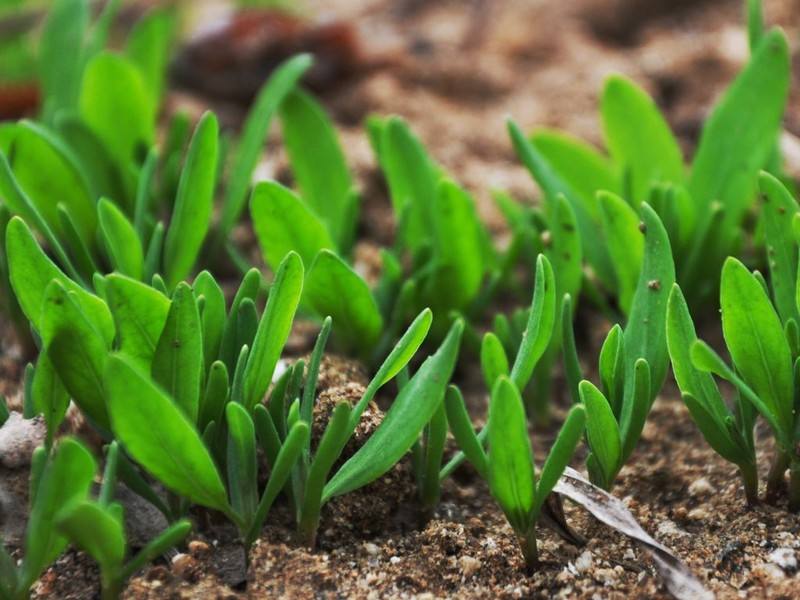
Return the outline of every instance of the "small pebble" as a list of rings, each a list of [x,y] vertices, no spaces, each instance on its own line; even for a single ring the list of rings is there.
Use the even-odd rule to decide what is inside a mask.
[[[193,540],[189,542],[188,547],[189,553],[193,556],[198,557],[206,555],[209,552],[210,548],[208,544],[200,540]]]
[[[463,573],[466,578],[469,578],[481,568],[482,564],[480,560],[468,555],[466,556],[462,556],[459,560],[460,566]]]
[[[695,480],[689,485],[688,492],[690,496],[697,497],[709,495],[714,493],[715,489],[705,477],[700,478]]]
[[[578,573],[583,573],[588,571],[592,568],[593,562],[593,557],[591,551],[586,550],[576,559],[574,564],[575,568]]]
[[[791,573],[797,571],[798,565],[797,559],[793,549],[784,547],[780,547],[771,552],[768,557],[772,563],[778,566],[786,572]]]
[[[393,565],[395,565],[401,562],[401,558],[397,556],[392,556],[389,560],[389,562]]]
[[[364,549],[369,556],[375,556],[379,554],[380,548],[375,544],[370,542],[364,543]]]

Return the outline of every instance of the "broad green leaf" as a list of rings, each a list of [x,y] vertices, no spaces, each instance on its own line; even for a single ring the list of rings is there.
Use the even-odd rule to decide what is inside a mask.
[[[165,282],[171,288],[189,275],[194,265],[208,229],[212,211],[216,179],[218,140],[219,134],[217,120],[213,113],[207,112],[203,116],[197,126],[190,142],[184,166],[180,179],[172,217],[164,243]]]
[[[429,305],[434,309],[434,314],[438,314],[437,305],[451,309],[462,309],[472,301],[480,290],[486,268],[483,250],[484,230],[475,210],[474,200],[451,180],[442,179],[439,183],[434,204],[432,208],[433,254],[435,273],[429,280],[424,289]]]
[[[438,173],[438,169],[420,141],[413,133],[405,122],[398,117],[390,117],[383,126],[380,144],[380,163],[385,175],[395,215],[404,220],[404,230],[401,234],[412,249],[416,250],[424,243],[429,241],[430,226],[433,221],[433,208],[436,202]]]
[[[52,279],[57,279],[68,291],[75,292],[77,301],[86,316],[109,343],[115,338],[113,320],[108,308],[101,299],[85,291],[70,279],[44,254],[27,225],[17,217],[13,217],[8,225],[6,232],[6,250],[8,259],[10,279],[21,308],[37,330],[41,330],[42,310],[45,289]]]
[[[622,452],[622,443],[618,424],[610,405],[604,395],[591,382],[584,380],[579,384],[579,391],[581,399],[586,410],[586,429],[589,446],[602,471],[604,479],[603,488],[609,488],[621,464]]]
[[[481,367],[485,384],[488,390],[493,389],[495,383],[500,376],[509,376],[509,365],[507,357],[501,341],[493,332],[487,332],[482,339],[480,354]]]
[[[203,308],[201,318],[203,337],[203,351],[206,371],[219,356],[226,319],[226,305],[224,293],[214,277],[207,271],[201,271],[192,283],[196,299],[203,297]]]
[[[300,255],[304,264],[311,265],[318,252],[323,249],[334,249],[335,247],[328,230],[313,210],[290,190],[275,182],[261,182],[256,185],[251,196],[251,215],[254,229],[267,264],[275,271],[288,252],[295,251]]]
[[[85,0],[57,0],[49,9],[44,24],[39,48],[38,65],[38,76],[42,90],[44,120],[49,122],[58,110],[76,108],[84,65],[83,49],[89,22],[89,2]]]
[[[152,9],[136,22],[128,37],[125,50],[126,54],[139,69],[146,88],[149,92],[154,109],[156,112],[162,97],[169,63],[170,51],[176,27],[176,12],[170,7]]]
[[[299,54],[287,60],[272,72],[270,77],[261,89],[246,118],[238,144],[233,154],[233,160],[226,189],[219,228],[221,237],[225,238],[236,221],[245,205],[247,193],[256,164],[262,152],[272,116],[289,93],[312,64],[312,57],[308,54]]]
[[[255,427],[252,419],[242,405],[234,402],[228,402],[225,412],[228,430],[227,467],[231,506],[241,516],[248,520],[255,514],[258,501],[257,478],[257,465]]]
[[[108,390],[108,402],[115,434],[132,458],[169,489],[206,507],[224,511],[228,508],[224,486],[212,458],[203,443],[199,434],[182,410],[143,373],[121,356],[111,356],[108,360],[105,376],[105,384]]]
[[[583,436],[587,415],[583,406],[577,405],[571,408],[542,468],[541,474],[536,489],[536,495],[532,512],[534,521],[537,521],[542,506],[560,478],[573,456],[576,448]]]
[[[763,288],[742,263],[730,257],[724,264],[721,280],[720,302],[722,314],[722,325],[724,338],[736,369],[746,383],[774,414],[777,422],[784,432],[791,432],[793,425],[793,377],[791,353],[778,316]]]
[[[182,281],[175,290],[166,320],[154,352],[151,370],[153,378],[176,403],[193,424],[197,422],[200,393],[204,369],[202,339],[202,329],[196,302],[191,287]]]
[[[627,375],[633,373],[635,362],[640,358],[644,358],[649,364],[651,371],[651,402],[660,389],[667,374],[668,362],[668,355],[666,343],[666,312],[668,295],[675,280],[675,270],[668,236],[658,216],[647,204],[643,203],[641,211],[645,244],[644,256],[642,266],[624,335],[626,381],[625,386],[625,403],[629,403],[633,393],[633,378]]]
[[[785,324],[790,318],[796,321],[800,318],[796,301],[796,286],[798,267],[798,252],[792,229],[793,216],[800,210],[796,201],[788,190],[778,179],[766,172],[762,172],[759,179],[760,188],[763,200],[763,220],[767,255],[774,302],[781,319]]]
[[[615,290],[620,307],[625,314],[629,314],[644,260],[644,238],[639,230],[640,220],[637,214],[628,203],[618,196],[605,192],[599,192],[598,199],[601,210],[605,238],[608,243],[608,249],[613,261],[617,284]]]
[[[48,439],[52,440],[64,418],[70,400],[69,395],[58,375],[46,350],[41,350],[36,363],[32,384],[32,392],[33,402],[36,412],[43,415],[47,425]]]
[[[52,456],[47,463],[36,488],[35,498],[32,502],[30,516],[26,533],[25,556],[22,567],[20,588],[26,592],[49,564],[56,559],[66,546],[67,541],[52,525],[57,512],[66,506],[87,497],[96,471],[96,463],[87,449],[76,440],[68,437],[61,440]]]
[[[320,105],[308,94],[295,88],[284,99],[280,107],[280,113],[285,144],[293,174],[301,193],[303,200],[326,225],[339,250],[344,253],[349,250],[355,231],[357,208],[351,205],[358,200],[352,192],[354,184],[332,123]]]
[[[555,130],[539,129],[531,137],[531,142],[553,169],[581,198],[595,222],[599,217],[595,199],[597,191],[604,190],[614,193],[621,193],[620,178],[610,160],[589,144],[568,134]]]
[[[702,403],[698,401],[689,393],[683,392],[682,397],[690,414],[706,440],[715,452],[727,460],[736,464],[744,462],[750,457],[745,456],[743,449],[734,442],[728,430]]]
[[[550,242],[545,245],[544,251],[552,266],[555,276],[557,298],[562,298],[565,294],[569,294],[573,297],[577,298],[579,294],[583,277],[582,264],[582,243],[578,232],[575,214],[571,206],[563,195],[558,195],[554,202],[549,224]],[[560,316],[560,303],[557,312]]]
[[[113,516],[111,512],[95,502],[84,501],[58,512],[56,519],[56,528],[73,543],[92,557],[100,565],[103,572],[107,570],[113,572],[120,568],[125,557],[126,544],[123,524]]]
[[[611,261],[603,239],[595,233],[599,224],[599,215],[589,207],[595,203],[593,197],[590,204],[574,191],[549,162],[527,139],[514,121],[508,121],[508,128],[517,156],[543,191],[548,212],[552,211],[552,205],[558,195],[563,193],[574,211],[586,258],[600,279],[609,289],[613,288],[613,273]]]
[[[690,349],[697,337],[687,303],[679,286],[674,284],[668,300],[666,331],[668,349],[675,379],[682,393],[691,397],[687,404],[691,411],[690,403],[699,404],[715,421],[718,428],[722,429],[725,420],[730,413],[711,375],[695,368],[691,361]]]
[[[61,139],[36,123],[24,120],[16,124],[7,124],[0,127],[0,149],[7,157],[15,178],[21,187],[53,230],[60,235],[64,234],[57,212],[57,205],[63,203],[75,220],[75,224],[83,242],[89,246],[93,245],[95,227],[97,222],[93,199],[90,195],[87,181],[72,151]]]
[[[170,300],[150,286],[119,274],[111,274],[106,277],[106,297],[115,322],[119,343],[119,350],[145,369],[149,369],[170,308]]]
[[[367,284],[356,272],[334,253],[323,249],[316,257],[307,275],[304,287],[304,303],[320,317],[331,316],[335,324],[334,335],[340,344],[351,351],[361,351],[368,352],[378,340],[384,324],[376,302]]]
[[[297,309],[303,288],[303,263],[296,253],[289,253],[276,271],[265,309],[260,321],[244,373],[243,403],[249,410],[257,403],[262,401],[271,382],[275,367],[290,333],[295,313]]]
[[[692,167],[688,189],[699,210],[699,230],[715,236],[720,253],[726,251],[738,231],[738,226],[753,197],[758,170],[765,165],[773,149],[786,103],[789,86],[790,72],[788,45],[783,33],[777,29],[766,34],[753,54],[748,64],[732,84],[705,123]],[[721,223],[712,224],[710,207],[713,202],[720,202],[724,207]]]
[[[537,260],[534,292],[527,322],[521,343],[511,370],[511,378],[515,385],[521,390],[525,388],[537,363],[548,346],[551,338],[556,316],[556,301],[555,278],[552,267],[549,261],[544,255],[540,255]]]
[[[109,429],[103,374],[110,346],[88,319],[78,300],[77,294],[66,289],[59,280],[55,279],[47,286],[42,303],[42,325],[40,332],[44,346],[61,380],[72,398],[85,414],[99,427]]]
[[[133,226],[120,209],[107,199],[103,198],[98,202],[98,214],[99,228],[107,254],[114,269],[122,274],[138,280],[142,278],[144,257],[142,247],[138,236]]]
[[[535,480],[534,467],[525,411],[520,394],[515,384],[508,377],[501,377],[493,387],[489,408],[489,454],[489,484],[492,495],[498,503],[516,532],[525,532],[531,527],[535,500]]]
[[[150,147],[155,137],[155,118],[153,104],[140,71],[131,61],[122,56],[108,52],[101,52],[89,61],[84,72],[79,100],[80,112],[84,120],[107,147],[121,168],[126,169],[131,162],[135,160],[141,149]]]
[[[679,184],[684,178],[684,165],[681,150],[665,119],[654,102],[645,91],[623,76],[613,75],[606,80],[601,101],[601,114],[605,141],[613,160],[626,172],[629,179],[632,197],[628,199],[634,207],[648,198],[650,188],[653,183],[665,181]]]
[[[324,488],[323,503],[329,499],[367,485],[391,469],[412,446],[443,400],[447,384],[455,366],[463,330],[463,321],[456,321],[437,352],[427,358],[395,399],[379,427],[365,443],[337,472]]]

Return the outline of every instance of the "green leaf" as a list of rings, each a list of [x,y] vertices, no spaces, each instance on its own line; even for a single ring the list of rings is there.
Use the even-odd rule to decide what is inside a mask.
[[[551,166],[554,170],[576,194],[580,195],[582,201],[595,221],[600,218],[595,199],[597,191],[604,190],[614,193],[621,193],[620,177],[610,160],[589,144],[566,133],[554,130],[538,129],[530,138],[534,147]]]
[[[120,351],[133,360],[143,368],[149,369],[170,308],[170,301],[161,293],[148,285],[118,274],[111,274],[105,277],[106,285],[105,294],[116,325]]]
[[[437,187],[437,192],[432,210],[433,251],[435,272],[423,290],[436,315],[443,311],[437,310],[437,306],[449,309],[461,309],[470,304],[480,290],[486,268],[483,249],[485,231],[477,216],[472,198],[452,181],[443,178]]]
[[[501,377],[493,387],[489,408],[489,484],[492,495],[498,503],[515,531],[521,533],[530,530],[533,520],[535,485],[534,467],[525,411],[519,391],[515,384],[508,377]]]
[[[56,526],[63,535],[97,561],[103,573],[109,572],[113,573],[120,568],[124,559],[126,549],[124,532],[122,523],[113,516],[111,512],[94,502],[84,501],[60,511],[56,518]]]
[[[355,231],[357,207],[353,206],[358,197],[352,194],[354,184],[332,123],[320,105],[308,94],[295,88],[284,99],[280,107],[283,135],[292,171],[302,194],[303,199],[325,224],[338,249],[344,253],[349,250]]]
[[[262,278],[258,269],[252,268],[244,275],[235,295],[223,329],[223,335],[220,350],[220,358],[225,364],[230,374],[234,371],[240,348],[236,347],[237,323],[239,308],[242,302],[247,298],[255,301],[258,297],[262,282]]]
[[[55,278],[47,287],[42,304],[43,323],[40,332],[44,346],[62,382],[72,398],[85,414],[98,426],[107,430],[109,425],[103,381],[103,374],[110,345],[95,328],[78,302],[78,297],[75,292],[69,291]]]
[[[501,341],[493,332],[487,332],[482,339],[480,354],[481,365],[483,376],[487,389],[493,389],[495,383],[500,376],[509,376],[509,366],[507,357]]]
[[[763,200],[763,221],[767,255],[774,302],[781,319],[785,323],[790,319],[797,321],[800,317],[796,300],[796,286],[798,267],[798,252],[792,229],[792,221],[800,209],[789,191],[778,179],[766,172],[762,172],[759,179]]]
[[[445,406],[448,423],[459,448],[483,479],[488,477],[488,458],[479,439],[475,432],[460,391],[455,385],[449,385],[445,397]]]
[[[275,367],[290,333],[294,316],[303,290],[303,264],[297,253],[289,253],[278,268],[272,285],[264,312],[260,321],[244,373],[243,402],[246,408],[250,409],[263,399],[271,382]]]
[[[698,404],[714,419],[719,429],[723,429],[724,422],[730,413],[711,375],[696,369],[692,363],[690,350],[697,337],[687,303],[679,286],[674,284],[669,296],[667,314],[667,343],[674,376],[682,394],[690,396],[687,406]]]
[[[598,223],[597,211],[593,206],[593,198],[586,201],[572,189],[548,161],[526,138],[515,122],[508,121],[508,130],[518,157],[544,192],[548,212],[553,211],[550,207],[560,193],[564,195],[574,211],[581,239],[584,244],[584,252],[587,260],[603,283],[610,289],[613,287],[613,270],[604,239],[596,234]]]
[[[698,401],[689,393],[683,392],[682,397],[694,421],[697,425],[705,439],[715,452],[727,460],[736,464],[740,464],[755,456],[747,457],[740,446],[732,439],[730,433],[724,423],[720,423],[716,417],[702,403]]]
[[[316,257],[307,275],[304,290],[304,303],[320,317],[331,316],[338,327],[334,334],[341,345],[352,351],[368,352],[377,342],[384,324],[376,302],[367,284],[356,272],[334,253],[323,249]]]
[[[520,391],[525,388],[537,363],[546,349],[550,341],[556,317],[556,294],[554,273],[549,261],[544,255],[540,255],[537,260],[534,292],[527,323],[519,349],[512,368],[510,377]]]
[[[105,384],[108,390],[108,403],[115,433],[129,454],[152,475],[171,490],[209,508],[226,511],[228,507],[224,486],[214,463],[199,434],[182,410],[147,377],[122,356],[111,356],[108,360],[105,375]]]
[[[262,152],[272,116],[289,93],[312,64],[312,57],[308,54],[298,54],[284,62],[273,71],[270,77],[260,90],[246,118],[238,144],[233,154],[233,159],[225,194],[219,228],[221,238],[226,238],[245,205],[247,194],[255,167]]]
[[[583,277],[582,264],[582,243],[578,232],[575,214],[569,203],[563,195],[558,195],[553,203],[553,210],[548,223],[550,235],[549,243],[545,244],[544,252],[552,266],[555,278],[557,299],[563,298],[564,294],[569,294],[573,297],[578,298]],[[554,336],[552,343],[556,348],[560,347],[560,336]],[[556,319],[560,322],[561,308],[560,303],[556,306]]]
[[[684,178],[684,165],[681,150],[665,119],[654,102],[645,91],[623,76],[613,75],[606,80],[601,101],[601,114],[605,141],[613,160],[627,172],[630,182],[631,202],[634,206],[648,198],[651,185],[657,182],[681,183]]]
[[[275,182],[260,182],[255,186],[251,199],[251,214],[254,230],[267,263],[274,271],[289,251],[295,251],[300,255],[304,264],[311,265],[318,252],[323,249],[334,249],[335,247],[327,228],[315,213],[298,197],[290,190]]]
[[[463,321],[456,321],[438,351],[426,359],[415,374],[401,390],[378,428],[366,442],[337,472],[325,487],[323,503],[329,499],[367,485],[388,471],[412,446],[443,400],[446,387],[454,368],[458,354],[463,325]]]
[[[604,233],[608,244],[608,249],[613,261],[617,284],[616,293],[620,307],[625,314],[630,314],[633,298],[636,291],[644,259],[645,240],[639,229],[640,221],[639,216],[628,203],[618,196],[605,192],[598,192],[598,199],[601,209]]]
[[[625,374],[632,374],[636,360],[643,357],[648,363],[651,370],[651,403],[660,389],[666,376],[669,361],[666,342],[666,314],[668,294],[675,280],[675,270],[668,236],[658,216],[647,204],[642,203],[642,213],[645,247],[642,267],[624,335],[625,359]],[[625,403],[629,403],[633,393],[633,378],[626,376],[625,393]],[[623,415],[621,423],[626,422]]]
[[[234,402],[229,402],[225,410],[228,429],[227,463],[228,483],[232,508],[248,522],[255,514],[258,502],[257,479],[257,465],[255,427],[252,419],[245,409],[239,404]]]
[[[128,36],[125,51],[130,60],[138,67],[146,88],[149,92],[153,106],[156,112],[162,98],[170,56],[170,52],[177,24],[176,11],[166,7],[151,10],[136,22]]]
[[[36,412],[43,415],[47,425],[48,439],[53,440],[64,417],[70,401],[69,395],[60,379],[46,350],[42,350],[39,355],[37,360],[32,383],[32,392],[33,404]]]
[[[85,0],[57,0],[49,9],[44,24],[39,48],[38,65],[38,76],[42,90],[44,120],[49,121],[59,110],[76,108],[84,65],[83,48],[89,22],[89,2]]]
[[[202,297],[204,302],[201,317],[203,337],[203,346],[206,372],[212,363],[219,357],[226,317],[226,305],[224,293],[219,285],[210,272],[204,270],[194,279],[193,287],[197,300]]]
[[[210,366],[208,370],[208,375],[203,398],[200,405],[198,417],[198,428],[203,431],[209,423],[213,421],[218,423],[221,421],[223,410],[228,401],[230,389],[229,388],[229,375],[224,363],[220,361],[214,361]]]
[[[575,404],[580,402],[578,386],[583,377],[575,341],[573,319],[572,301],[570,294],[564,294],[561,306],[561,326],[563,353],[564,373],[570,393],[571,400]]]
[[[722,222],[712,223],[720,254],[728,251],[743,216],[750,204],[754,192],[758,170],[766,164],[773,149],[786,103],[790,77],[789,50],[784,34],[777,29],[766,34],[745,68],[732,84],[705,123],[692,167],[688,188],[691,196],[698,205],[699,219],[698,230],[711,233],[711,204],[718,200],[724,207]]]
[[[586,429],[589,446],[602,471],[604,481],[599,482],[606,490],[611,484],[621,466],[622,452],[622,442],[618,424],[610,405],[604,395],[591,382],[584,380],[579,385],[580,396],[586,411]]]
[[[25,315],[37,330],[41,330],[43,300],[47,286],[55,278],[69,291],[75,293],[77,301],[87,318],[109,343],[114,339],[114,328],[112,316],[108,308],[101,299],[87,292],[65,275],[42,251],[27,225],[17,216],[9,221],[6,232],[6,249],[8,260],[10,278],[16,297]]]
[[[80,113],[84,120],[107,147],[119,165],[125,170],[141,149],[150,147],[154,139],[155,129],[154,107],[144,81],[138,68],[129,60],[120,55],[102,51],[88,62],[82,81],[79,101]]]
[[[165,238],[164,249],[165,279],[170,289],[188,276],[193,268],[210,223],[211,218],[216,180],[219,130],[217,120],[213,113],[206,112],[199,122],[191,139],[179,183],[172,218]]]
[[[430,226],[433,222],[433,208],[436,202],[438,174],[438,169],[420,141],[413,133],[405,122],[398,117],[390,117],[383,126],[380,144],[380,163],[385,175],[395,215],[404,220],[401,237],[416,251],[421,245],[429,241]]]
[[[204,369],[202,339],[202,330],[196,302],[191,287],[182,281],[175,290],[166,320],[154,352],[151,371],[154,381],[160,385],[182,410],[192,423],[197,423],[200,392]]]
[[[776,421],[787,436],[791,435],[793,424],[793,377],[791,353],[779,319],[763,288],[742,263],[730,257],[724,264],[721,280],[720,302],[722,314],[722,325],[724,338],[736,369],[746,383],[773,413]]]
[[[368,385],[364,394],[352,411],[350,427],[354,431],[363,412],[380,388],[396,376],[408,363],[413,357],[427,336],[432,323],[432,312],[426,308],[417,316],[386,358]]]
[[[59,510],[87,497],[96,469],[96,463],[87,449],[76,440],[71,438],[62,438],[52,457],[47,463],[36,488],[35,498],[32,502],[30,516],[26,532],[25,555],[22,568],[20,589],[26,592],[49,564],[56,559],[66,546],[67,542],[53,526],[54,518]]]
[[[7,124],[0,126],[0,148],[7,157],[15,179],[56,234],[63,237],[64,231],[57,213],[57,204],[63,204],[74,218],[76,227],[84,244],[91,247],[94,239],[94,232],[97,221],[95,213],[94,200],[90,195],[87,181],[72,150],[57,136],[35,123],[23,120],[16,124]],[[12,205],[15,211],[26,216],[22,211]],[[46,177],[41,176],[43,172],[47,173]]]
[[[142,278],[144,258],[141,244],[138,236],[132,224],[119,209],[109,200],[102,198],[98,203],[98,218],[100,231],[107,254],[114,269],[122,274],[138,280]]]
[[[542,468],[541,474],[536,489],[536,495],[532,512],[534,521],[537,521],[543,504],[555,486],[574,455],[575,450],[583,436],[587,415],[583,406],[576,405],[571,408]]]

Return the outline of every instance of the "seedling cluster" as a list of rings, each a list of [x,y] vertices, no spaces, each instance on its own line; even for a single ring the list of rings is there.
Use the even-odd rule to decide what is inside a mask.
[[[511,144],[544,193],[541,207],[533,208],[500,191],[494,195],[512,233],[509,245],[498,247],[478,217],[473,197],[436,163],[404,120],[371,116],[366,128],[397,222],[393,246],[381,249],[382,270],[375,280],[362,277],[353,261],[362,201],[331,121],[318,101],[300,86],[312,58],[296,55],[275,70],[258,95],[238,139],[230,143],[209,111],[193,127],[185,115],[173,116],[160,143],[156,131],[176,16],[171,9],[156,8],[136,23],[121,53],[105,49],[118,2],[110,1],[92,23],[87,0],[55,0],[39,40],[39,81],[43,100],[40,118],[0,124],[0,281],[3,311],[32,360],[24,380],[25,416],[44,415],[47,442],[31,457],[31,511],[21,563],[0,546],[0,598],[25,598],[37,578],[71,542],[99,564],[104,597],[116,598],[130,575],[188,535],[198,515],[215,511],[236,527],[244,552],[257,540],[276,500],[289,503],[300,541],[314,548],[325,503],[374,482],[410,454],[423,520],[434,514],[443,481],[466,460],[485,481],[512,528],[529,570],[537,565],[536,527],[550,494],[583,440],[589,478],[607,491],[632,455],[670,366],[690,414],[713,449],[740,469],[748,503],[759,500],[754,424],[760,414],[773,431],[777,448],[766,496],[779,499],[788,488],[789,509],[800,510],[800,279],[800,213],[793,184],[782,172],[777,140],[791,74],[786,40],[780,31],[763,32],[758,2],[749,2],[752,57],[710,115],[689,169],[665,120],[644,91],[623,77],[610,77],[602,93],[601,114],[608,155],[558,132],[538,131],[529,137],[510,120]],[[373,376],[356,403],[341,401],[315,429],[318,377],[328,347],[362,361]],[[122,506],[114,496],[118,481],[156,507],[171,525],[134,556],[128,557]],[[585,378],[573,324],[579,299],[616,320],[599,351],[596,381]],[[561,361],[572,405],[538,475],[528,425],[548,422],[552,379]],[[280,121],[294,188],[272,181],[250,183],[273,117]],[[487,425],[477,432],[457,384],[457,364],[480,363],[488,405]],[[106,451],[98,495],[91,492],[98,460],[82,441],[58,435],[70,402],[76,404]],[[718,291],[727,360],[697,337],[691,313],[707,318]],[[319,323],[316,343],[307,360],[280,361],[297,318]],[[390,408],[370,437],[346,461],[341,455],[379,391]],[[231,239],[249,203],[252,227],[263,255],[266,276]],[[745,238],[763,249],[764,275],[735,257]],[[493,310],[500,296],[531,304],[508,315]],[[728,400],[713,377],[729,381],[736,392]],[[459,450],[445,462],[449,431]],[[231,266],[241,273],[238,288],[230,285]]]

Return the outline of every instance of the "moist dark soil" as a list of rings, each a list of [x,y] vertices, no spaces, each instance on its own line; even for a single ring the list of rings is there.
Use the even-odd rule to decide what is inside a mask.
[[[690,156],[702,122],[714,100],[748,57],[740,1],[582,0],[551,2],[540,0],[336,0],[310,0],[305,4],[312,23],[262,51],[263,59],[245,61],[247,71],[268,69],[284,51],[328,48],[313,86],[336,120],[348,158],[361,186],[364,205],[357,261],[366,274],[377,272],[375,245],[392,240],[391,211],[362,127],[365,115],[396,113],[407,118],[435,158],[476,196],[482,216],[499,240],[506,232],[489,196],[495,187],[535,201],[537,189],[513,155],[503,124],[509,114],[525,127],[558,127],[602,146],[596,108],[603,78],[611,72],[624,72],[645,87],[657,100]],[[668,597],[646,552],[569,502],[565,508],[571,526],[588,539],[584,547],[571,546],[547,530],[540,530],[540,568],[527,575],[511,531],[478,475],[466,464],[444,483],[441,505],[425,523],[417,509],[408,464],[402,463],[368,488],[330,503],[324,508],[317,550],[310,551],[296,538],[288,506],[276,504],[247,564],[232,530],[213,515],[195,513],[199,527],[183,550],[151,564],[128,583],[126,599],[165,598],[651,598]],[[648,533],[675,552],[718,598],[800,598],[800,516],[788,514],[785,504],[746,507],[736,470],[713,453],[695,427],[670,382],[655,404],[638,447],[613,489]],[[795,81],[786,122],[786,157],[795,174],[800,173],[800,106],[800,0],[766,0],[767,21],[785,27],[793,49]],[[34,591],[35,598],[97,599],[100,585],[95,564],[81,553],[69,551],[46,572]],[[238,90],[193,86],[191,76],[177,77],[183,87],[169,96],[169,110],[214,106],[231,128],[241,122],[244,106],[261,74]],[[0,469],[0,533],[13,546],[21,546],[28,469]],[[360,366],[328,356],[320,380],[321,416],[337,399],[358,397],[366,376]],[[23,361],[9,328],[0,323],[0,392],[19,408]],[[531,431],[538,462],[542,460],[568,403],[562,381],[554,383],[552,425]],[[463,367],[457,375],[476,423],[484,419],[487,401],[473,369]],[[588,311],[578,321],[589,364],[610,324]],[[290,179],[277,130],[259,168],[262,176]],[[149,523],[144,508],[128,500],[129,527],[144,540]],[[288,345],[293,356],[307,354],[313,328],[300,326]],[[772,450],[766,426],[758,425],[761,478],[766,474]],[[370,408],[358,438],[364,439],[379,421],[385,398]],[[203,53],[186,56],[179,69],[202,68]],[[235,232],[246,245],[253,238],[246,226]],[[80,430],[80,419],[73,419],[67,429]]]

